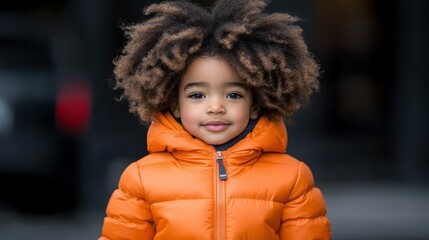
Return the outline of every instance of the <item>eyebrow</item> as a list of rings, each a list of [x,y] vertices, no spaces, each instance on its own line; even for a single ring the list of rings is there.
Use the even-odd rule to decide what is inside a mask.
[[[205,87],[209,85],[207,82],[190,82],[184,86],[184,90],[186,90],[193,87]],[[244,83],[240,82],[229,82],[225,84],[225,86],[230,87],[239,87],[244,89],[248,89],[246,85]]]

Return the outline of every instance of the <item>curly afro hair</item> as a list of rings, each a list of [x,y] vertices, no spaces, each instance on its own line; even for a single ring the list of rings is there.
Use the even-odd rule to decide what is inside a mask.
[[[318,90],[319,66],[308,49],[302,36],[302,29],[295,24],[300,19],[285,13],[263,13],[269,0],[219,0],[210,8],[205,8],[187,1],[166,1],[148,6],[143,12],[152,17],[140,23],[123,26],[127,42],[121,54],[114,59],[115,89],[123,89],[121,98],[129,101],[130,112],[137,114],[143,122],[150,122],[155,113],[170,110],[177,102],[177,93],[181,75],[194,58],[205,56],[213,56],[225,58],[241,79],[252,91],[255,107],[271,120],[290,119],[293,113],[309,101],[312,92]]]

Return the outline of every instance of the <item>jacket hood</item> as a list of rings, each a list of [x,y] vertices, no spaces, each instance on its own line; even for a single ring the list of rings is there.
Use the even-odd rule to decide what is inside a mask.
[[[164,152],[167,151],[172,153],[180,162],[185,163],[212,165],[212,160],[216,150],[213,146],[199,139],[194,137],[184,129],[182,125],[176,121],[174,117],[168,112],[156,114],[149,128],[147,137],[148,149],[150,153]],[[227,164],[239,165],[244,164],[252,164],[263,152],[282,153],[286,152],[287,142],[287,134],[285,124],[281,121],[272,122],[265,117],[261,117],[252,131],[236,144],[224,151],[224,157],[228,156]]]

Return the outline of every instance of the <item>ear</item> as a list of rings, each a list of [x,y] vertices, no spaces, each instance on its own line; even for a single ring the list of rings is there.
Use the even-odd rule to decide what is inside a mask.
[[[253,106],[251,110],[250,117],[252,119],[257,119],[259,116],[259,112],[258,108],[254,106],[254,108]]]
[[[180,112],[178,108],[174,108],[173,110],[172,108],[173,116],[176,118],[180,118]]]

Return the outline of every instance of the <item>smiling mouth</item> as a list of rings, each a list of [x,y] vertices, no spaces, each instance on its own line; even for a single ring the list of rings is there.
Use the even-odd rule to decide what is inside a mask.
[[[214,132],[219,132],[225,130],[230,124],[227,123],[222,121],[210,121],[202,125],[208,130]]]

